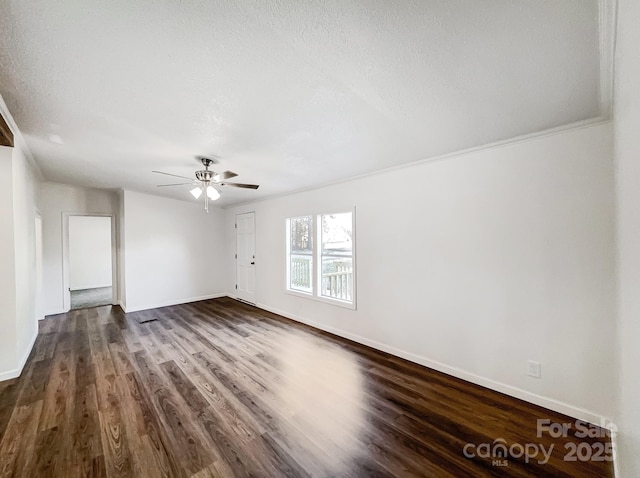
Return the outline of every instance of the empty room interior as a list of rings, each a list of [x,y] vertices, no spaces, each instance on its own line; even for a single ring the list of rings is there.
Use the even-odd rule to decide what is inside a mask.
[[[370,477],[555,476],[640,478],[640,2],[625,0],[252,1],[145,1],[0,0],[0,477]]]

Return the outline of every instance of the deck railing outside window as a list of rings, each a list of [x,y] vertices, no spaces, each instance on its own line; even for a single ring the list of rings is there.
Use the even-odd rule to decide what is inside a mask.
[[[312,257],[303,255],[291,255],[290,284],[291,288],[310,292],[312,289],[312,284],[311,280],[312,274]]]
[[[353,275],[351,260],[338,259],[340,260],[325,260],[323,263],[323,271],[321,277],[321,282],[322,286],[321,295],[327,297],[343,300],[352,300]],[[299,255],[291,256],[290,284],[291,288],[306,291],[311,291],[312,287],[312,258],[309,256]]]
[[[352,268],[351,259],[345,260],[323,261],[322,286],[322,296],[351,301],[352,299],[353,275]]]

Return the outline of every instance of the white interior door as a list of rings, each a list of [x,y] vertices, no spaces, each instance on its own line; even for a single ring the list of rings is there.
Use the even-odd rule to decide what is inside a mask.
[[[236,296],[241,299],[251,303],[255,303],[255,213],[249,213],[236,215]]]

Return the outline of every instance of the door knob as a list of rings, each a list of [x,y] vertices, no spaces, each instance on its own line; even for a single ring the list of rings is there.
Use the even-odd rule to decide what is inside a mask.
[[[249,264],[254,265],[255,265],[255,262],[252,262]]]

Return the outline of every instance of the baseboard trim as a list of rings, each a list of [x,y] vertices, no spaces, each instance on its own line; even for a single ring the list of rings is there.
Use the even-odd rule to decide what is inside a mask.
[[[38,329],[37,327],[34,333],[20,362],[19,363],[19,367],[20,373],[21,373],[32,351],[38,336]]]
[[[38,335],[37,328],[35,332],[31,339],[26,351],[21,359],[18,364],[18,368],[4,372],[0,373],[0,382],[3,381],[19,377],[21,374],[34,346],[36,340]]]
[[[183,304],[200,301],[223,297],[228,296],[226,292],[224,293],[219,293],[202,296],[183,299],[176,299],[176,300],[138,306],[138,305],[127,307],[125,308],[120,302],[120,305],[126,313],[134,312],[138,311],[164,307]]]
[[[605,426],[611,422],[610,418],[588,410],[551,398],[535,394],[519,388],[496,381],[416,354],[399,349],[371,339],[323,324],[274,308],[258,302],[257,307],[307,325],[390,354],[449,375],[525,401],[551,410],[556,412],[600,426]]]
[[[125,304],[121,301],[120,300],[115,304],[113,305],[118,305],[123,311],[125,313],[127,312]]]
[[[4,372],[0,373],[0,382],[12,379],[20,376],[22,370],[20,369],[14,369]]]

